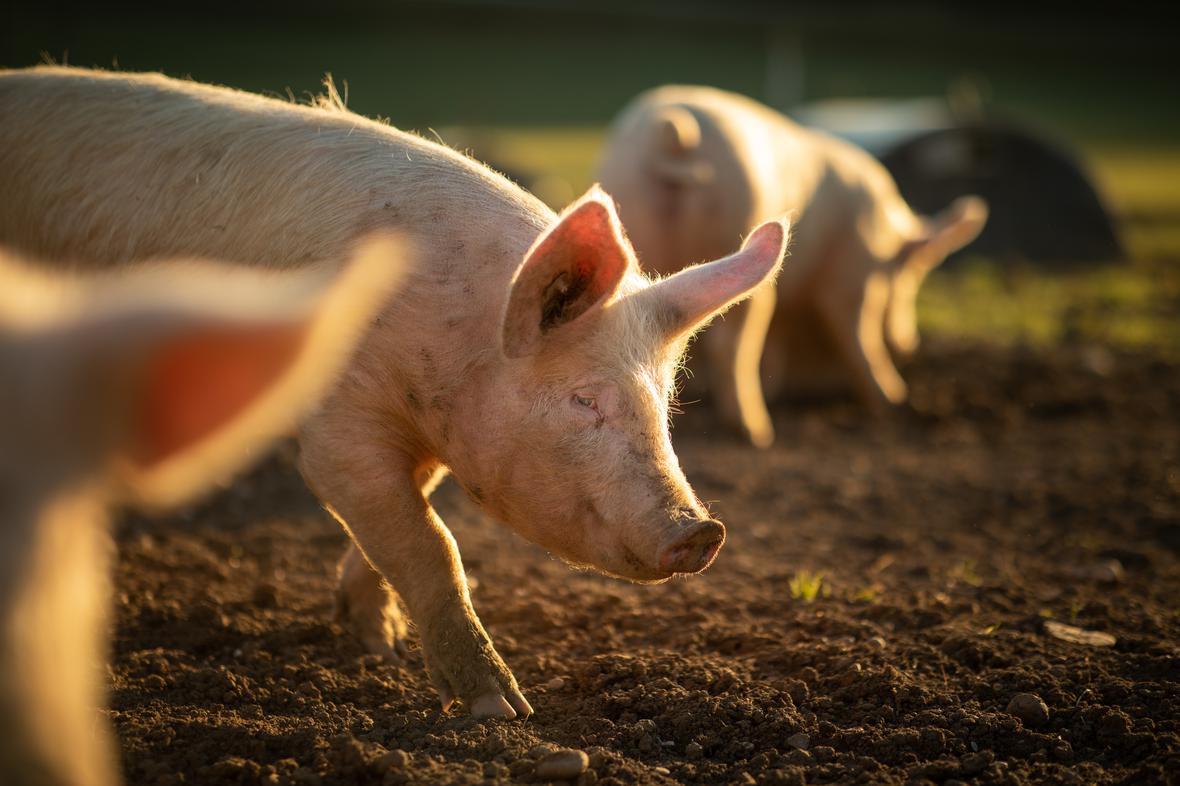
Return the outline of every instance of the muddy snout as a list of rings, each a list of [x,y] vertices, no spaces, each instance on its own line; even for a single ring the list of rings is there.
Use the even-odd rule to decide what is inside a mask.
[[[677,530],[676,537],[660,549],[658,563],[661,570],[669,574],[676,573],[697,573],[704,570],[711,564],[724,542],[726,532],[723,524],[715,520],[694,521]]]

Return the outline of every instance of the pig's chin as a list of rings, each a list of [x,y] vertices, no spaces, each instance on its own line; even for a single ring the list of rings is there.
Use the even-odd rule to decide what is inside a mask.
[[[651,585],[665,583],[675,575],[644,565],[628,548],[623,558],[608,565],[605,560],[601,561],[591,561],[571,558],[567,556],[561,557],[573,569],[591,571],[613,578],[640,584]]]
[[[663,574],[653,571],[649,574],[638,575],[631,571],[607,568],[594,564],[581,564],[567,561],[574,569],[592,571],[614,579],[622,580],[637,584],[650,585],[657,585],[669,581],[675,574]]]

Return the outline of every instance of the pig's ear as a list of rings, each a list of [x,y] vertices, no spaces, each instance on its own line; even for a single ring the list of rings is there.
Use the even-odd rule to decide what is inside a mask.
[[[987,202],[979,196],[969,195],[957,199],[947,208],[934,217],[924,220],[920,237],[911,244],[912,248],[907,266],[926,272],[942,263],[947,256],[971,243],[982,231],[988,219],[989,211]]]
[[[788,222],[784,219],[764,223],[753,231],[738,252],[722,259],[688,268],[658,282],[637,294],[654,315],[668,340],[675,340],[703,326],[712,318],[748,296],[762,283],[774,278],[781,266],[788,239]]]
[[[556,223],[540,236],[526,256],[512,283],[502,325],[503,352],[512,359],[537,353],[549,334],[610,300],[633,263],[633,256],[623,235],[613,200],[595,185],[588,193],[565,210]]]
[[[118,373],[122,381],[111,387],[121,398],[107,402],[124,425],[115,471],[123,498],[150,508],[175,505],[255,459],[265,445],[293,428],[299,416],[323,394],[352,355],[351,351],[391,292],[401,274],[401,251],[387,238],[364,245],[352,263],[326,286],[323,275],[261,274],[186,266],[162,273],[173,285],[186,291],[183,302],[169,302],[162,314],[160,302],[132,303],[119,314],[108,315],[136,328],[132,337],[125,329],[107,330],[108,339],[88,375]]]

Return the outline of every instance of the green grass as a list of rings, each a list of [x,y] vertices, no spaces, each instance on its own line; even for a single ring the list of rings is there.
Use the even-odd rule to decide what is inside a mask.
[[[1172,224],[1173,236],[1178,242],[1172,249],[1180,249],[1180,185],[1180,147],[1166,147],[1156,146],[1125,148],[1106,146],[1090,146],[1082,151],[1099,186],[1108,196],[1116,211],[1137,218],[1156,217]]]
[[[804,603],[812,603],[819,597],[828,595],[828,589],[824,582],[824,574],[801,570],[791,577],[788,581],[788,587],[791,597]]]
[[[1007,345],[1018,343],[1044,347],[1068,341],[1153,349],[1170,356],[1180,356],[1180,267],[1175,263],[1140,263],[1069,272],[1051,272],[1027,267],[1006,270],[977,259],[956,270],[933,274],[919,295],[919,323],[923,334],[956,337]]]
[[[956,336],[1002,344],[1023,343],[1047,347],[1067,340],[1154,350],[1171,357],[1180,357],[1180,187],[1180,148],[1100,148],[1088,150],[1088,162],[1100,187],[1120,220],[1131,259],[1125,264],[1066,270],[1047,270],[1030,266],[1005,269],[978,258],[952,270],[934,272],[924,287],[919,298],[919,325],[926,334]]]

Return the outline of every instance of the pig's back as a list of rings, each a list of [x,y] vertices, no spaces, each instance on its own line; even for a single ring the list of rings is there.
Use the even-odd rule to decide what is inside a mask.
[[[460,227],[500,225],[513,253],[522,252],[552,214],[533,198],[485,168],[445,148],[341,109],[302,106],[238,91],[145,74],[114,74],[63,67],[0,72],[0,176],[9,197],[0,208],[0,241],[36,257],[69,261],[78,266],[99,267],[152,257],[186,255],[215,257],[242,264],[294,267],[342,257],[359,235],[376,228],[396,228],[413,236],[419,247],[436,248],[435,239]],[[502,252],[502,276],[509,277],[520,257]]]
[[[690,263],[731,253],[756,224],[790,213],[797,215],[815,186],[818,172],[793,124],[774,110],[743,96],[709,87],[672,85],[651,90],[635,98],[616,120],[600,170],[604,186],[619,197],[622,216],[643,259],[645,243],[661,249],[680,244],[673,263],[656,268],[664,274]],[[700,139],[680,157],[679,169],[687,176],[676,178],[677,169],[660,161],[669,155],[659,147],[659,124],[672,113],[687,113]]]

